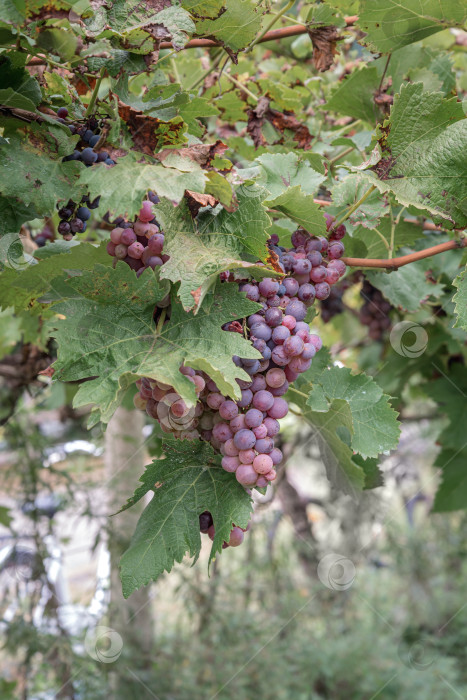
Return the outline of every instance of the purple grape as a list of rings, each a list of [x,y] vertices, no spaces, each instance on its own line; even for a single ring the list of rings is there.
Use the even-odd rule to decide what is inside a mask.
[[[322,348],[322,342],[321,338],[317,335],[315,334],[311,334],[310,337],[310,342],[315,346],[317,352],[318,351]]]
[[[128,228],[124,229],[122,233],[120,238],[120,242],[124,244],[129,246],[134,243],[135,243],[137,239],[136,235],[132,229]]]
[[[237,456],[223,456],[221,463],[223,468],[228,472],[235,472],[240,465],[240,462]]]
[[[305,317],[307,312],[306,306],[298,299],[292,299],[289,303],[286,308],[286,314],[294,316],[298,321],[302,321]]]
[[[300,259],[296,260],[293,268],[296,275],[309,274],[312,267],[311,263],[308,259],[304,258],[305,259]]]
[[[278,434],[280,430],[280,425],[277,419],[273,418],[268,415],[264,420],[263,424],[266,428],[267,432],[266,436],[271,438]]]
[[[308,234],[304,230],[298,229],[292,234],[291,239],[292,245],[296,248],[303,246],[306,244],[309,238]]]
[[[304,348],[304,342],[299,336],[295,335],[288,338],[284,343],[282,347],[285,354],[290,357],[301,355]]]
[[[311,283],[306,283],[301,285],[299,289],[298,296],[299,299],[306,304],[310,304],[314,301],[315,297],[315,288]]]
[[[266,382],[269,387],[277,388],[283,385],[286,380],[285,372],[279,368],[275,368],[268,371],[266,375]]]
[[[281,310],[277,308],[268,308],[265,314],[265,319],[266,323],[269,327],[274,328],[278,326],[282,323],[283,314]]]
[[[262,339],[266,341],[270,339],[272,334],[271,328],[263,322],[264,323],[258,324],[253,325],[250,329],[251,335],[258,339]]]
[[[251,429],[259,426],[263,421],[263,415],[262,411],[255,408],[252,408],[246,412],[245,417],[245,423],[247,427]]]
[[[312,267],[316,267],[322,264],[322,256],[320,252],[316,250],[311,250],[311,251],[307,253],[307,258],[310,262],[312,266]]]
[[[254,394],[252,403],[255,408],[259,409],[259,411],[267,411],[272,406],[274,402],[274,398],[270,392],[266,390],[261,390]]]
[[[255,484],[258,476],[252,465],[247,465],[241,464],[236,471],[236,477],[238,482],[244,486],[251,486]]]
[[[219,413],[223,419],[229,421],[236,417],[239,413],[239,409],[237,405],[234,401],[230,400],[225,400],[219,408]]]
[[[253,365],[249,367],[244,367],[244,371],[245,371],[251,376],[257,373],[260,369],[260,361],[256,360],[255,360]]]
[[[297,281],[294,279],[289,277],[284,279],[282,283],[286,290],[286,294],[290,297],[294,296],[298,293],[299,285]]]
[[[278,465],[282,460],[283,459],[283,455],[280,449],[276,448],[273,448],[273,449],[269,454],[273,462],[274,466]]]
[[[275,280],[271,278],[264,278],[259,284],[259,291],[262,296],[266,298],[272,297],[276,295],[279,288],[279,283]]]
[[[254,394],[262,390],[266,389],[266,381],[265,377],[261,374],[256,374],[253,378],[250,388],[253,393]]]
[[[265,438],[268,434],[268,431],[266,426],[263,422],[261,425],[256,428],[252,429],[257,439]]]
[[[310,342],[309,342],[304,344],[304,348],[301,355],[302,359],[306,360],[311,359],[316,355],[316,349],[312,343]]]
[[[266,306],[272,308],[276,308],[280,306],[281,304],[281,299],[278,295],[274,295],[276,296],[267,299],[266,302]]]
[[[286,416],[288,412],[288,405],[286,400],[282,398],[274,398],[274,402],[272,407],[268,411],[268,417],[276,419],[280,419]]]
[[[271,358],[274,363],[279,367],[283,367],[287,365],[290,360],[290,356],[286,355],[286,354],[282,345],[278,345],[272,352],[272,356]]]
[[[274,448],[274,440],[270,437],[260,439],[256,440],[255,447],[256,451],[262,454],[269,454]]]
[[[287,391],[289,387],[289,382],[286,380],[282,386],[275,388],[271,387],[270,390],[274,397],[283,396]]]
[[[249,389],[244,389],[246,390],[242,390],[242,395],[241,399],[237,402],[237,404],[239,408],[244,408],[248,407],[251,403],[253,396],[253,392]]]
[[[263,324],[264,320],[263,316],[262,316],[257,313],[249,316],[247,320],[247,324],[250,329],[253,325],[259,324]]]
[[[232,430],[228,424],[220,422],[215,425],[212,430],[213,437],[220,442],[225,442],[233,436]]]
[[[331,288],[330,290],[330,285],[326,282],[322,282],[315,285],[315,287],[316,299],[323,300],[328,298],[330,294]]]
[[[65,119],[68,115],[68,109],[65,107],[59,107],[57,111],[57,116],[60,118]]]
[[[81,160],[87,165],[91,165],[97,161],[97,154],[92,148],[86,147],[88,148],[84,148],[81,152]]]
[[[230,421],[230,427],[233,433],[235,433],[245,428],[245,419],[244,414],[239,414],[238,416]]]
[[[256,442],[256,438],[254,434],[251,430],[247,429],[240,429],[234,436],[234,443],[236,447],[240,450],[246,450],[254,447]]]
[[[344,245],[340,241],[336,241],[329,245],[328,251],[328,255],[329,259],[334,260],[341,258],[344,252]]]
[[[256,302],[259,300],[260,294],[258,287],[255,285],[248,283],[240,286],[240,291],[244,292],[249,300]]]
[[[242,464],[252,464],[253,460],[255,456],[255,452],[254,449],[247,449],[249,450],[245,450],[239,451],[238,456],[239,459]]]
[[[290,336],[290,330],[285,326],[281,325],[274,329],[272,333],[272,339],[277,346],[283,344],[286,339]]]
[[[323,265],[319,265],[319,266],[313,268],[311,272],[310,273],[310,279],[312,282],[319,283],[325,281],[327,272],[326,273],[326,269]]]
[[[238,527],[234,527],[230,533],[229,541],[228,542],[229,546],[234,547],[238,546],[242,544],[244,540],[244,533],[242,529]]]

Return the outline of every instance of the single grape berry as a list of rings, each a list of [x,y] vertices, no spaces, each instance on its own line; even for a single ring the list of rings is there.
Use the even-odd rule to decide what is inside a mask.
[[[68,115],[68,109],[65,107],[60,107],[57,111],[57,116],[60,118],[65,119]]]

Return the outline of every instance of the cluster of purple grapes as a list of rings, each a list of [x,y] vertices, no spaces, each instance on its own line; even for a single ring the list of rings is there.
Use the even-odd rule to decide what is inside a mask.
[[[115,226],[110,233],[110,240],[107,245],[107,253],[117,260],[124,260],[136,273],[138,277],[143,271],[149,267],[155,269],[161,266],[170,258],[163,253],[164,235],[160,230],[158,223],[154,216],[152,206],[159,201],[158,196],[151,192],[150,199],[144,201],[135,222],[129,222],[120,217],[113,222]]]
[[[202,372],[183,366],[179,370],[195,384],[198,401],[194,407],[188,407],[171,386],[145,377],[138,381],[139,391],[135,398],[135,406],[146,409],[149,415],[159,421],[163,431],[171,433],[182,439],[202,439],[210,442],[222,455],[222,466],[226,471],[234,472],[238,481],[246,487],[263,487],[276,478],[276,466],[282,461],[282,453],[274,444],[274,438],[280,430],[279,420],[287,415],[288,405],[283,397],[291,383],[311,366],[312,359],[323,344],[319,336],[312,334],[308,324],[304,321],[308,308],[317,297],[316,290],[323,297],[345,272],[346,266],[340,259],[344,249],[340,240],[346,232],[343,226],[338,232],[332,232],[329,239],[312,237],[303,230],[296,231],[291,238],[294,248],[288,251],[277,245],[278,241],[273,237],[269,242],[287,276],[281,280],[266,278],[258,283],[249,281],[240,284],[240,288],[249,299],[260,303],[263,308],[245,320],[251,344],[262,354],[262,359],[250,359],[234,356],[232,361],[250,376],[250,381],[237,380],[241,390],[241,397],[237,402],[223,396],[214,382]],[[223,331],[243,333],[243,323],[235,321],[224,325]]]
[[[368,334],[371,339],[377,341],[382,340],[385,332],[390,328],[392,324],[389,313],[393,308],[390,302],[387,301],[379,290],[374,287],[368,280],[364,280],[360,294],[365,301],[360,309],[359,314],[360,322],[368,327]]]
[[[84,124],[77,124],[67,121],[68,111],[64,106],[57,110],[57,119],[68,127],[72,134],[78,133],[81,140],[81,148],[76,148],[73,153],[64,157],[63,161],[81,160],[87,168],[98,162],[102,162],[110,166],[115,165],[115,161],[110,156],[108,152],[95,150],[101,138],[100,130],[96,118],[92,117]],[[58,231],[66,240],[70,240],[75,234],[84,232],[87,227],[87,222],[91,215],[90,209],[98,208],[99,200],[98,196],[92,203],[86,195],[78,205],[70,199],[65,207],[60,208],[59,212],[60,222],[58,226]]]

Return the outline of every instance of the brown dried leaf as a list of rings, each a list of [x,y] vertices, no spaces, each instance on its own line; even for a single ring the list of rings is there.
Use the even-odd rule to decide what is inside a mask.
[[[209,206],[213,208],[219,203],[217,199],[213,196],[209,194],[203,194],[188,190],[185,190],[184,196],[185,196],[190,212],[193,218],[195,218],[201,208]]]
[[[264,96],[259,99],[257,106],[248,111],[248,118],[247,131],[251,137],[256,147],[263,146],[267,144],[262,132],[262,128],[265,120],[269,121],[274,127],[278,131],[283,134],[286,129],[295,132],[294,139],[297,143],[299,148],[306,150],[310,148],[311,142],[313,137],[310,133],[307,126],[298,120],[292,112],[282,112],[269,108],[270,101],[268,97]]]
[[[189,159],[198,164],[205,169],[210,169],[210,162],[217,156],[222,156],[229,146],[220,140],[218,140],[213,144],[198,144],[182,148],[166,149],[163,150],[157,154],[157,158],[162,162],[169,156],[177,155]]]
[[[323,72],[327,70],[333,65],[334,57],[337,53],[336,43],[340,40],[336,26],[326,26],[315,29],[312,29],[308,32],[313,45],[313,61],[317,70]]]

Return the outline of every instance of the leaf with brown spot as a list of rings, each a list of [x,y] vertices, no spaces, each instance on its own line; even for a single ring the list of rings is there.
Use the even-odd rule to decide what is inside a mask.
[[[294,139],[297,143],[298,147],[307,150],[311,147],[311,142],[313,138],[305,124],[297,119],[293,113],[288,111],[281,112],[270,108],[270,101],[268,97],[264,96],[260,98],[256,107],[248,111],[248,118],[247,131],[251,137],[256,147],[267,145],[267,143],[262,132],[262,128],[265,120],[269,121],[275,129],[283,135],[286,129],[294,132]]]
[[[222,156],[229,146],[220,140],[218,140],[213,144],[197,144],[182,148],[166,149],[159,152],[156,156],[157,159],[164,163],[169,157],[172,161],[174,155],[186,159],[191,160],[199,165],[203,168],[209,170],[211,161],[217,156]]]

